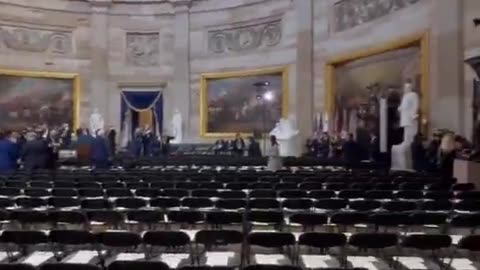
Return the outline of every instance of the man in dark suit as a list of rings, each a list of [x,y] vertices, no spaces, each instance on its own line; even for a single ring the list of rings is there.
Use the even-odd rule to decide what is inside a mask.
[[[361,159],[361,157],[359,153],[359,148],[360,148],[358,144],[354,139],[354,138],[353,134],[349,134],[348,137],[347,141],[343,144],[343,148],[344,160],[346,164],[347,168],[353,169],[354,168],[358,165]]]
[[[111,151],[113,155],[116,153],[116,131],[112,126],[109,131],[107,136],[108,138],[109,146]]]
[[[249,137],[248,155],[250,157],[261,157],[262,155],[259,143],[255,141],[254,137]]]
[[[91,158],[93,167],[97,169],[105,169],[109,167],[110,155],[110,150],[106,139],[104,136],[104,132],[100,130],[98,130],[96,136],[93,141],[92,146]]]
[[[376,162],[380,161],[380,144],[378,136],[374,133],[372,133],[371,136],[369,147],[369,157],[371,161]]]
[[[23,146],[21,156],[24,163],[24,166],[27,171],[31,171],[37,169],[42,169],[46,168],[49,156],[48,147],[47,143],[43,139],[39,137],[33,132],[26,133],[26,142]]]
[[[4,134],[0,134],[0,172],[7,172],[14,171],[17,167],[18,151],[18,147],[16,144],[11,132],[7,132]]]

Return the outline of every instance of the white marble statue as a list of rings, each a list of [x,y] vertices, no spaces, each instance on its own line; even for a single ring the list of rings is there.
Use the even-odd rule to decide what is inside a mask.
[[[274,135],[277,139],[279,147],[280,156],[299,156],[301,151],[301,146],[299,149],[298,141],[298,137],[299,132],[295,125],[295,119],[292,115],[287,119],[282,118],[277,124],[275,128],[270,132],[270,135]]]
[[[400,114],[400,125],[404,130],[404,137],[401,144],[392,146],[392,161],[391,170],[400,170],[409,171],[413,170],[411,147],[411,143],[413,142],[415,136],[418,132],[418,122],[419,98],[418,94],[414,92],[412,83],[408,82],[404,84],[404,93],[398,110]]]
[[[95,108],[90,116],[90,131],[93,135],[97,133],[97,131],[103,131],[104,129],[104,125],[105,125],[103,116],[102,116],[97,108]]]
[[[176,109],[172,118],[171,124],[172,128],[172,137],[174,137],[174,138],[171,142],[171,143],[176,144],[178,144],[182,142],[183,138],[183,131],[182,127],[183,121],[182,116],[179,110],[177,109]]]

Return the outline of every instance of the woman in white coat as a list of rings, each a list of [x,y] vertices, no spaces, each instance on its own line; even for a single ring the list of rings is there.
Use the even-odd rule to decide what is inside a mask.
[[[277,141],[276,136],[272,135],[270,137],[271,146],[268,155],[268,162],[267,169],[271,171],[276,171],[281,169],[282,167],[282,158],[280,157],[279,146],[278,142]]]

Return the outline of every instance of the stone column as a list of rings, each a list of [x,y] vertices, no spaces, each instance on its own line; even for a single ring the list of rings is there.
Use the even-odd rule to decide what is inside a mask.
[[[430,112],[431,128],[447,128],[461,134],[465,133],[465,103],[463,60],[463,1],[435,0],[433,5],[431,31],[430,72],[431,76],[430,99]]]
[[[175,12],[174,27],[175,31],[174,50],[174,71],[172,84],[168,86],[170,93],[168,94],[173,100],[172,110],[178,109],[182,115],[184,134],[184,141],[188,141],[196,135],[191,133],[190,124],[191,119],[190,112],[191,105],[190,86],[190,68],[189,57],[190,53],[189,24],[189,9],[190,1],[178,1],[174,3]],[[174,115],[172,113],[168,114],[166,115]]]
[[[313,77],[313,5],[312,0],[295,0],[295,7],[297,14],[297,28],[296,77],[296,88],[294,92],[296,101],[296,108],[295,112],[301,139],[304,140],[311,135],[313,128],[313,102],[314,100]]]
[[[106,126],[107,125],[111,124],[113,119],[109,119],[109,105],[110,101],[109,94],[109,75],[108,52],[108,39],[109,35],[108,28],[108,11],[112,0],[90,0],[91,6],[90,31],[90,48],[91,52],[90,77],[88,82],[83,82],[90,85],[89,103],[92,112],[94,108],[97,108],[104,118]],[[91,111],[87,114],[90,115]]]

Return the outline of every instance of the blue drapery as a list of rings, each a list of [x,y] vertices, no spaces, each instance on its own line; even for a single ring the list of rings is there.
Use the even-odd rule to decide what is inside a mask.
[[[121,96],[122,97],[121,104],[121,114],[122,132],[126,129],[125,124],[126,117],[130,112],[130,118],[127,124],[131,125],[128,132],[130,132],[129,137],[133,136],[134,131],[138,128],[139,122],[139,112],[149,110],[151,110],[154,118],[152,130],[156,134],[161,133],[163,126],[163,99],[161,91],[122,91]]]

